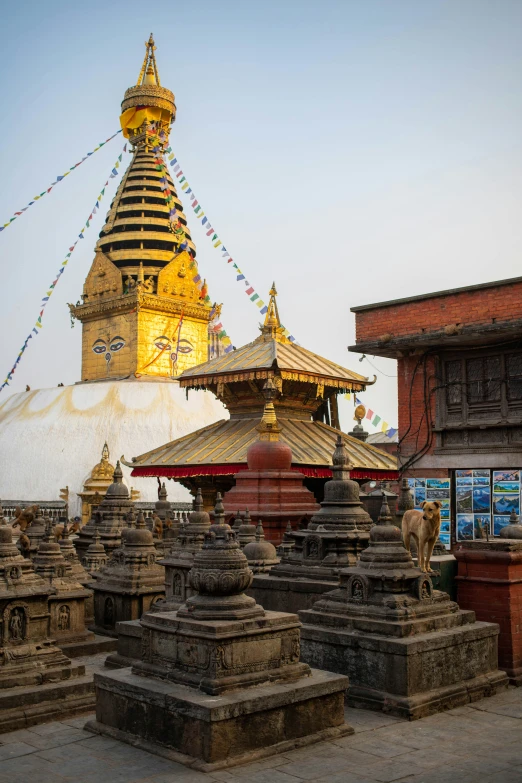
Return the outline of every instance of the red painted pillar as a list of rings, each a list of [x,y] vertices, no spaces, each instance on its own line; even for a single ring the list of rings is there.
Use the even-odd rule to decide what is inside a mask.
[[[475,611],[477,620],[498,623],[500,627],[498,659],[499,668],[505,670],[509,677],[511,684],[522,686],[522,541],[506,539],[487,542],[478,541],[462,543],[454,553],[458,563],[457,587],[458,593],[458,602],[461,609],[469,609]]]

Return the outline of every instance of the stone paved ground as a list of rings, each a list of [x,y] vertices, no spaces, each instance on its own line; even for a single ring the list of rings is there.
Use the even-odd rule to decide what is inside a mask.
[[[522,689],[513,688],[498,696],[412,723],[361,710],[346,709],[346,720],[355,728],[355,734],[332,742],[326,742],[226,771],[203,774],[119,742],[92,735],[81,728],[89,716],[46,724],[0,736],[0,783],[213,783],[218,780],[242,783],[379,783],[522,783]]]

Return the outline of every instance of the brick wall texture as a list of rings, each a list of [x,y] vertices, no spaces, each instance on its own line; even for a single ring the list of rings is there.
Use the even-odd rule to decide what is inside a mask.
[[[462,292],[438,297],[362,311],[356,313],[356,342],[377,339],[386,333],[395,336],[413,335],[422,332],[437,331],[446,326],[457,323],[482,325],[522,318],[522,281],[508,285]]]

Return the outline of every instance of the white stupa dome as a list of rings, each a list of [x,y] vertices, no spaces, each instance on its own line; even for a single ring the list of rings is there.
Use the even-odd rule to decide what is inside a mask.
[[[0,407],[0,452],[3,456],[0,474],[0,497],[12,500],[56,501],[61,487],[69,486],[71,515],[79,513],[80,500],[77,496],[99,459],[104,443],[108,443],[112,464],[124,454],[126,460],[228,416],[225,407],[212,394],[192,394],[188,398],[177,382],[158,379],[105,381],[24,392],[12,395]],[[122,465],[125,483],[140,491],[140,501],[157,501],[157,482],[155,478],[130,478],[130,469]],[[191,499],[190,493],[177,482],[170,482],[169,501],[187,501]]]

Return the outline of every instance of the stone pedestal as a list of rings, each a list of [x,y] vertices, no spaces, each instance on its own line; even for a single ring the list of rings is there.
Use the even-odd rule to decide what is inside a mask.
[[[280,564],[274,566],[268,575],[255,575],[249,594],[270,610],[300,611],[311,607],[319,595],[330,590],[337,584],[340,572],[344,567],[355,564],[360,553],[368,545],[369,533],[372,522],[359,497],[359,485],[351,479],[349,458],[341,436],[339,435],[333,457],[333,478],[325,484],[323,501],[320,509],[312,518],[306,529],[284,534],[286,540],[293,538],[294,547],[286,546]]]
[[[278,439],[282,430],[277,421],[272,400],[276,393],[275,387],[267,382],[264,392],[266,400],[263,416],[258,427],[259,439],[247,449],[247,470],[241,471],[234,476],[235,486],[225,493],[223,500],[226,516],[232,516],[236,509],[248,507],[253,520],[258,521],[262,519],[266,540],[278,546],[289,521],[294,529],[307,522],[318,509],[314,494],[304,486],[305,476],[291,469],[292,461],[292,451],[288,445]]]
[[[87,723],[88,729],[129,742],[206,771],[234,765],[321,739],[337,737],[354,731],[344,723],[344,692],[348,684],[347,677],[312,670],[300,661],[299,621],[296,615],[266,612],[242,592],[250,583],[252,575],[230,527],[223,523],[223,509],[218,500],[214,524],[206,535],[204,548],[196,554],[189,579],[195,594],[176,612],[149,612],[141,621],[143,632],[140,661],[133,667],[95,676],[97,695],[96,721]]]
[[[89,546],[93,541],[96,530],[99,532],[101,541],[109,558],[114,551],[121,546],[121,533],[126,524],[126,516],[135,508],[130,496],[129,490],[123,482],[123,476],[119,460],[114,471],[113,482],[108,488],[105,496],[89,521],[80,530],[75,544],[78,555],[82,561]]]
[[[150,611],[177,611],[194,592],[189,583],[188,575],[193,565],[195,554],[203,548],[204,541],[211,524],[209,514],[203,510],[202,492],[198,489],[194,503],[194,511],[180,524],[178,537],[174,540],[171,551],[159,564],[165,567],[164,578],[165,596],[160,598],[150,607]],[[117,623],[116,631],[118,639],[116,653],[107,657],[106,665],[112,668],[132,665],[140,659],[141,625],[137,620]]]
[[[47,536],[41,543],[33,561],[36,573],[48,584],[50,593],[48,603],[50,617],[49,626],[51,636],[56,639],[60,647],[66,652],[68,645],[87,644],[94,641],[94,634],[86,628],[86,615],[85,611],[86,603],[91,596],[91,591],[85,588],[74,578],[70,561],[65,559],[59,543],[55,539],[49,526]]]
[[[404,547],[399,529],[392,524],[390,512],[385,499],[378,524],[372,528],[370,545],[361,555],[358,566],[342,570],[339,588],[322,597],[312,609],[299,613],[302,621],[302,658],[310,664],[331,671],[347,674],[350,678],[348,701],[351,706],[381,710],[394,715],[414,719],[488,696],[507,686],[507,675],[498,670],[497,653],[498,625],[476,621],[474,612],[462,610],[444,593],[434,590],[430,577],[414,565],[410,554]]]
[[[58,710],[64,718],[77,712],[93,709],[94,689],[92,682],[87,682],[84,665],[73,665],[56,644],[49,632],[50,618],[49,601],[54,589],[36,573],[32,561],[21,556],[12,541],[13,531],[9,525],[0,524],[0,661],[0,733],[25,727],[56,717]]]
[[[143,514],[140,512],[136,528],[124,528],[121,534],[122,546],[114,551],[110,560],[106,566],[93,574],[94,603],[95,621],[93,629],[96,633],[116,637],[116,623],[128,620],[137,620],[150,608],[153,602],[164,596],[164,568],[157,563],[157,555],[151,532],[146,528]]]
[[[459,605],[464,609],[473,610],[479,620],[498,623],[500,627],[498,654],[499,667],[507,673],[511,684],[521,686],[522,682],[522,540],[501,539],[488,542],[482,541],[463,542],[455,552],[458,565],[457,585]]]

